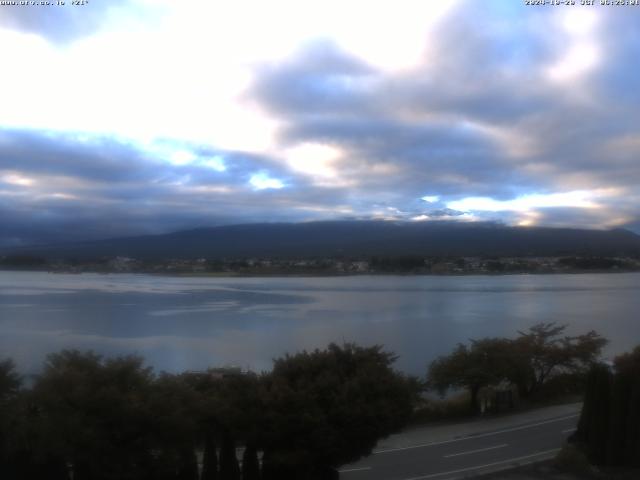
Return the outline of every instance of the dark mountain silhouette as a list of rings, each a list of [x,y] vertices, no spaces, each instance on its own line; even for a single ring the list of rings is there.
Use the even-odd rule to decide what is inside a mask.
[[[109,239],[100,241],[29,247],[1,251],[2,254],[36,255],[48,258],[69,258],[86,259],[102,257],[126,256],[150,260],[173,258],[308,257],[366,257],[375,255],[394,256],[416,255],[425,256],[481,256],[630,255],[640,255],[640,236],[623,229],[607,230],[531,227],[512,227],[491,223],[361,221],[323,221],[325,222],[244,224],[187,230],[168,234]]]

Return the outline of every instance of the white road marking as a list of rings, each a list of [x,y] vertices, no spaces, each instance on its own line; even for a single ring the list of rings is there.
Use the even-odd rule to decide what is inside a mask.
[[[568,433],[576,431],[576,430],[575,426],[574,428],[566,429],[561,431],[561,433]]]
[[[423,480],[436,477],[466,472],[504,464],[506,464],[535,457],[558,452],[561,449],[557,448],[558,449],[549,450],[529,455],[514,458],[502,461],[490,463],[488,464],[461,469],[444,472],[422,476],[408,478],[403,480]]]
[[[360,467],[362,468],[357,468],[345,469],[339,470],[339,473],[355,472],[360,471],[364,471],[371,470],[371,467]]]
[[[374,455],[399,451],[414,449],[446,444],[473,439],[486,437],[499,434],[522,430],[565,420],[578,417],[580,414],[575,414],[559,418],[511,428],[498,431],[474,435],[470,435],[465,437],[442,441],[396,448],[375,451],[371,454]]]
[[[508,446],[508,444],[504,444],[500,445],[479,449],[468,451],[453,454],[445,455],[444,454],[444,458],[448,458],[471,454],[476,453],[482,452],[495,449],[503,448]]]

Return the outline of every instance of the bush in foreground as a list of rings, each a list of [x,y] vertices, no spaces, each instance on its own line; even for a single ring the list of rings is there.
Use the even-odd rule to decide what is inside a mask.
[[[11,361],[0,362],[0,477],[4,480],[88,480],[205,480],[298,479],[337,479],[337,467],[369,453],[379,439],[403,427],[411,414],[417,392],[416,383],[393,370],[394,356],[378,347],[365,348],[350,344],[340,346],[332,344],[327,349],[301,353],[276,360],[272,372],[260,375],[216,370],[194,373],[156,375],[139,357],[104,358],[91,352],[64,351],[49,356],[42,372],[31,389],[20,390],[20,380]],[[236,457],[236,447],[244,447],[243,472]],[[202,452],[202,472],[198,469],[196,452]],[[259,452],[263,452],[262,468],[258,460]]]
[[[595,365],[589,373],[586,393],[578,428],[571,440],[585,452],[592,464],[599,465],[640,467],[640,345],[631,352],[615,358],[613,369],[605,365]]]

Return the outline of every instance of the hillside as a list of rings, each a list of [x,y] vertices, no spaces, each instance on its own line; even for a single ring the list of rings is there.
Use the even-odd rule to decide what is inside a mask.
[[[103,257],[125,256],[151,260],[167,258],[224,258],[257,257],[291,258],[296,257],[367,257],[376,255],[465,256],[545,256],[568,255],[640,255],[640,236],[622,229],[608,231],[533,227],[509,227],[490,223],[353,221],[333,221],[329,222],[246,224],[203,228],[160,235],[152,235],[87,242],[27,247],[1,251],[2,255],[27,254],[50,258],[70,258],[85,259]]]

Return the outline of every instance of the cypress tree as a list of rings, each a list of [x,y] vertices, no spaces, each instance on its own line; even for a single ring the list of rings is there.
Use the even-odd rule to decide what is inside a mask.
[[[205,440],[205,445],[203,459],[203,468],[201,480],[218,480],[218,460],[216,443],[213,434],[207,434]]]
[[[240,480],[240,471],[236,455],[235,442],[229,433],[226,431],[223,437],[220,459],[220,471],[219,480]]]
[[[180,451],[179,458],[179,466],[177,478],[179,480],[198,480],[197,458],[195,452],[192,448],[185,448]]]
[[[576,433],[570,439],[577,442],[585,451],[591,463],[598,465],[627,466],[640,466],[640,346],[631,353],[622,355],[615,359],[615,375],[606,365],[594,365],[588,375],[584,402],[582,412]]]
[[[273,463],[271,459],[271,455],[267,449],[263,453],[261,470],[261,474],[262,480],[278,480],[273,467]]]
[[[610,404],[612,375],[608,367],[602,364],[596,364],[589,371],[584,403],[576,434],[573,439],[580,441],[585,446],[587,455],[590,461],[595,464],[603,464],[606,460],[610,414]]]
[[[611,396],[610,426],[608,436],[606,463],[612,465],[618,465],[624,463],[625,455],[626,436],[628,428],[627,424],[630,411],[629,398],[630,400],[630,383],[626,377],[618,373],[613,377]]]
[[[257,449],[253,443],[249,442],[246,446],[243,456],[242,469],[242,480],[260,480],[260,470],[258,458],[257,453]]]
[[[622,355],[616,358],[616,382],[619,386],[615,391],[616,397],[615,401],[617,408],[616,415],[621,416],[616,423],[622,426],[617,433],[617,442],[615,446],[618,450],[617,454],[613,458],[615,465],[632,466],[640,466],[640,347],[636,347],[633,352]]]
[[[629,400],[630,405],[628,421],[627,422],[627,442],[625,451],[626,455],[626,465],[636,467],[640,467],[640,375],[635,378],[635,380]]]

